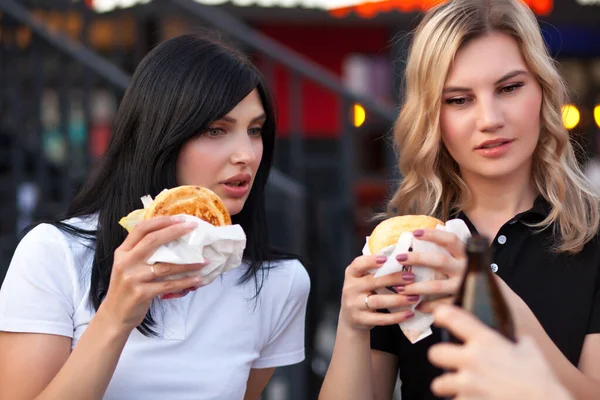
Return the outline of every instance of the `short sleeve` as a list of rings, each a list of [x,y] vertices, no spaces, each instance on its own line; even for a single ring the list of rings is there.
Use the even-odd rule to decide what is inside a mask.
[[[73,317],[74,312],[73,297],[73,281],[69,273],[71,262],[68,245],[64,235],[54,226],[47,224],[41,224],[34,228],[21,240],[14,254],[0,291],[0,331],[28,333],[42,333],[73,337]]]
[[[310,290],[310,280],[307,272],[299,261],[289,262],[293,269],[291,273],[291,281],[285,302],[272,328],[266,345],[262,348],[259,358],[253,363],[252,368],[269,368],[299,363],[305,359],[305,320],[307,303]]]

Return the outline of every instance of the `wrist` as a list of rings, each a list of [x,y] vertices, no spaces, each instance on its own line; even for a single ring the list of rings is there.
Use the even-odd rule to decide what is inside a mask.
[[[337,334],[337,338],[342,340],[356,342],[370,342],[370,329],[364,328],[357,328],[344,322],[340,315],[338,325]]]
[[[127,326],[117,321],[106,308],[101,304],[93,319],[92,323],[95,323],[101,326],[103,331],[106,332],[107,337],[114,340],[123,339],[127,339],[135,327]]]

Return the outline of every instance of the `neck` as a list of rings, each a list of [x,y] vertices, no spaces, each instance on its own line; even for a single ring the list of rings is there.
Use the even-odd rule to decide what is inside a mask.
[[[491,179],[480,176],[462,176],[470,189],[473,197],[473,201],[468,209],[463,210],[479,232],[493,239],[502,225],[519,213],[529,210],[537,197],[537,193],[531,181],[530,174],[530,168],[522,168],[522,172],[508,177]]]

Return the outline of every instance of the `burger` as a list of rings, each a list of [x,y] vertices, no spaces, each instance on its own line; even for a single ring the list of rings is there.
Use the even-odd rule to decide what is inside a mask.
[[[443,222],[436,218],[424,215],[405,215],[403,216],[398,216],[387,219],[379,223],[374,229],[368,239],[367,243],[371,254],[376,254],[385,248],[396,244],[401,235],[406,232],[411,233],[418,229],[435,229],[438,225],[445,226]]]
[[[164,190],[144,209],[138,209],[133,211],[119,221],[119,224],[124,227],[127,231],[131,231],[135,225],[143,220],[148,220],[155,217],[162,216],[172,216],[182,214],[194,216],[215,226],[223,226],[232,224],[231,217],[221,198],[209,189],[200,186],[184,185]]]

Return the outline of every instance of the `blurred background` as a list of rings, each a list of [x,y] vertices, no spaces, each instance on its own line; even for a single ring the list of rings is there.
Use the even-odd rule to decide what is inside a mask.
[[[332,352],[344,269],[361,251],[364,241],[374,224],[369,218],[383,209],[399,178],[390,133],[401,99],[401,78],[411,29],[415,27],[423,11],[439,1],[427,0],[232,0],[0,0],[0,284],[23,228],[38,218],[62,214],[95,161],[103,154],[110,137],[112,120],[135,66],[154,45],[172,36],[207,29],[217,31],[247,53],[267,78],[274,91],[280,116],[275,165],[268,188],[268,205],[273,243],[307,257],[312,283],[306,330],[307,358],[302,364],[278,370],[263,397],[268,400],[315,400]],[[539,19],[546,40],[571,90],[571,103],[563,108],[563,120],[578,147],[580,162],[592,180],[600,187],[600,0],[526,0]]]

